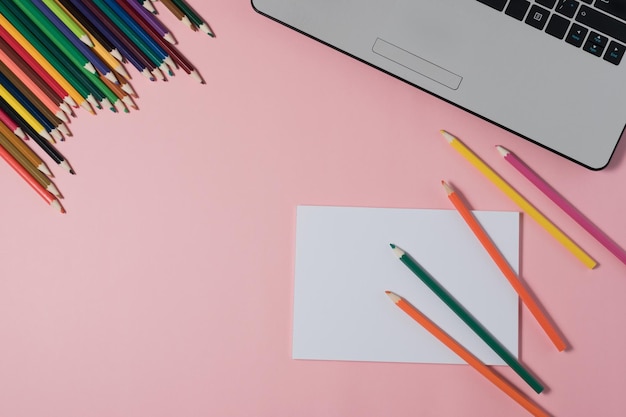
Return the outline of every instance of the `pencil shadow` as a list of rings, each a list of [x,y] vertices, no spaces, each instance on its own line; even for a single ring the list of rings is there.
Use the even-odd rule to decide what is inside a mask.
[[[519,270],[518,277],[536,303],[536,304],[541,311],[550,322],[558,335],[565,343],[566,347],[563,351],[558,353],[568,352],[574,350],[569,341],[554,322],[549,314],[533,290],[528,286],[523,278],[524,274],[523,267],[523,262],[519,262]],[[521,312],[524,308],[523,303],[520,298],[519,307],[519,324],[521,329],[523,325],[522,316]],[[523,363],[522,359],[524,355],[521,338],[518,342],[518,348],[520,361]],[[524,218],[520,216],[520,242],[524,242],[523,235],[523,226]],[[519,255],[520,260],[524,259],[523,246],[520,244]],[[550,392],[550,388],[544,385],[544,390],[541,394],[546,394]],[[533,376],[537,376],[533,372]]]

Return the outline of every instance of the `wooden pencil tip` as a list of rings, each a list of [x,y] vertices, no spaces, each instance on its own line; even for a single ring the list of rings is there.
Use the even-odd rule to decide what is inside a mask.
[[[454,190],[449,184],[442,180],[442,184],[444,188],[448,195],[454,193]]]
[[[395,303],[396,303],[402,299],[396,294],[390,291],[385,291],[385,292],[390,299]]]
[[[394,244],[390,244],[390,246],[397,257],[400,258],[404,255],[405,255],[405,252]]]
[[[501,155],[501,156],[505,157],[509,155],[510,153],[510,151],[509,151],[503,147],[499,145],[496,145],[496,148]]]
[[[450,143],[456,138],[448,132],[442,129],[440,132],[446,140]]]

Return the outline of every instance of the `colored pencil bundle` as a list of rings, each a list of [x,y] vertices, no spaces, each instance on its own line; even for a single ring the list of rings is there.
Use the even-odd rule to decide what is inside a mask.
[[[134,99],[138,96],[128,81],[130,76],[124,65],[129,65],[152,81],[164,80],[180,69],[200,83],[204,83],[200,74],[186,58],[178,51],[174,37],[157,16],[157,11],[150,0],[1,0],[0,5],[0,156],[49,204],[64,214],[65,210],[60,203],[61,194],[50,179],[52,175],[45,162],[27,145],[36,146],[57,165],[74,175],[73,168],[54,145],[72,135],[67,126],[79,107],[92,114],[103,109],[125,113],[137,108]],[[214,38],[214,33],[206,22],[183,0],[160,0],[165,8],[194,31],[201,31]]]

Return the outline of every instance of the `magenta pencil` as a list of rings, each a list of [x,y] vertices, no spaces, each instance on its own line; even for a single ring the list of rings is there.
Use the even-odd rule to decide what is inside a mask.
[[[589,220],[577,209],[563,197],[552,187],[532,170],[520,159],[514,154],[501,146],[495,146],[504,159],[508,162],[542,192],[591,235],[623,263],[626,264],[626,252]]]
[[[16,134],[20,139],[25,140],[26,136],[22,130],[16,122],[6,113],[1,109],[0,110],[0,122],[4,123],[8,128]]]

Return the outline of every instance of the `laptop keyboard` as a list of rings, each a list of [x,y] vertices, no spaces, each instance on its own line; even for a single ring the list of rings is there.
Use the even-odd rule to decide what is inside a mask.
[[[619,65],[626,50],[626,0],[476,0],[548,34],[559,39],[592,55],[615,65]]]

